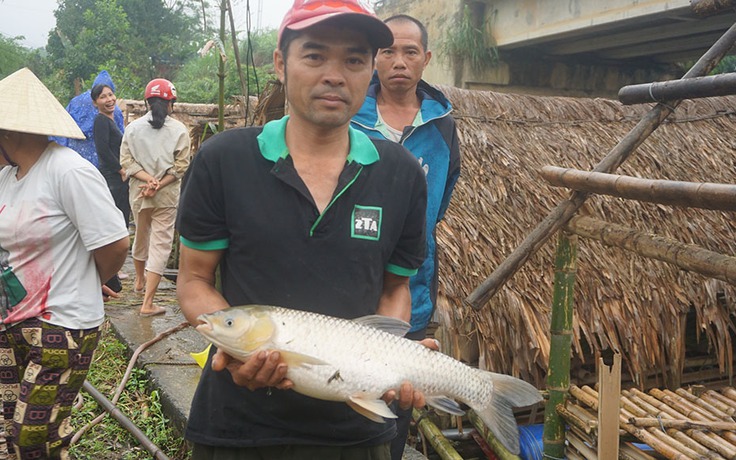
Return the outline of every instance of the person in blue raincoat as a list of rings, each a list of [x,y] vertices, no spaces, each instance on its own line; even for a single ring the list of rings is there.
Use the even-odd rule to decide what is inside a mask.
[[[99,168],[99,161],[95,146],[93,133],[94,121],[98,113],[98,109],[93,103],[91,97],[91,90],[88,90],[83,93],[71,99],[66,108],[67,111],[72,117],[85,135],[85,139],[54,138],[55,141],[61,145],[66,146],[74,150],[94,165]],[[90,88],[100,84],[108,86],[115,92],[115,86],[109,74],[105,69],[98,74]],[[122,112],[119,107],[116,106],[113,114],[115,123],[122,133],[124,130],[124,120]]]

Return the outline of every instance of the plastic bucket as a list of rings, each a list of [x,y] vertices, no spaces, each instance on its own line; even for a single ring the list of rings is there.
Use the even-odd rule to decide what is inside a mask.
[[[524,460],[542,460],[544,451],[543,442],[543,424],[519,426],[520,440],[520,452],[519,456]]]

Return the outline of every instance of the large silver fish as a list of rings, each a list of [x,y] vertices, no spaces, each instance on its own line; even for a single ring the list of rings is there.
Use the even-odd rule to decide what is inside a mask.
[[[197,330],[219,348],[243,362],[253,353],[262,350],[278,350],[288,366],[287,377],[294,382],[294,391],[322,400],[343,401],[359,413],[376,422],[396,417],[380,397],[389,389],[398,389],[403,381],[411,382],[414,388],[423,392],[429,405],[451,414],[462,415],[463,411],[455,400],[461,401],[472,408],[510,452],[518,454],[520,449],[518,430],[512,408],[533,405],[542,400],[539,391],[528,383],[510,376],[483,371],[466,365],[444,354],[430,350],[418,343],[401,337],[408,329],[408,324],[397,319],[376,315],[348,320],[307,312],[277,307],[255,305],[230,308],[213,313],[200,315]]]

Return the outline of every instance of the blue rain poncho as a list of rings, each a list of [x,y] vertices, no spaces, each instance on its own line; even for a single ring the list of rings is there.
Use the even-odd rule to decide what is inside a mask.
[[[91,162],[95,167],[99,167],[98,156],[95,147],[93,133],[94,121],[98,111],[91,98],[91,88],[71,99],[66,108],[67,111],[76,122],[86,137],[84,140],[54,137],[53,140],[76,151],[84,158]],[[103,69],[95,79],[92,86],[93,87],[99,84],[106,84],[115,92],[115,86],[108,72]],[[121,132],[124,132],[124,120],[122,112],[116,105],[114,112],[114,120]]]

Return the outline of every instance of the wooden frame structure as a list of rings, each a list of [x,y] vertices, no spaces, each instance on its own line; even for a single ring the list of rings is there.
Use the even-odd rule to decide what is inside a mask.
[[[635,252],[642,256],[673,263],[682,268],[736,284],[736,259],[669,240],[641,234],[628,229],[575,215],[592,193],[602,193],[613,196],[670,205],[736,211],[736,187],[729,185],[637,180],[612,174],[676,109],[682,99],[736,93],[736,78],[732,75],[719,78],[705,77],[736,44],[736,23],[709,49],[676,84],[656,83],[641,85],[633,90],[625,88],[621,92],[631,95],[631,102],[658,102],[621,141],[589,172],[567,170],[551,167],[543,169],[542,176],[554,185],[567,186],[573,190],[569,198],[559,203],[551,212],[497,268],[493,273],[465,299],[466,304],[479,311],[552,235],[559,233],[553,301],[550,363],[547,382],[549,397],[545,412],[544,451],[545,458],[563,458],[565,454],[565,423],[558,411],[569,393],[570,378],[569,373],[571,351],[569,341],[572,325],[572,303],[575,272],[577,236],[592,238]]]

